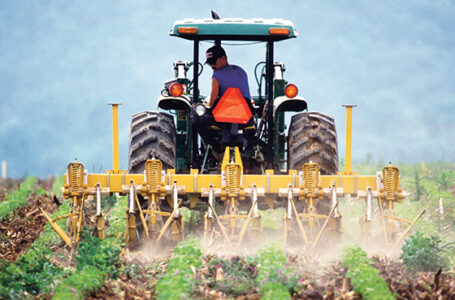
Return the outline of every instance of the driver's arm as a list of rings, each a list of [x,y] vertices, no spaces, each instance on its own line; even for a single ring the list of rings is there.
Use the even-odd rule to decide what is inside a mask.
[[[218,96],[219,92],[219,84],[216,78],[214,77],[212,77],[212,88],[210,96],[210,107],[212,107],[216,100]]]

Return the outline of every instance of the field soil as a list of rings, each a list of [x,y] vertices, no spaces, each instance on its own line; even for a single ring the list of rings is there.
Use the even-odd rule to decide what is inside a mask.
[[[172,247],[161,251],[159,256],[151,257],[142,256],[133,251],[123,250],[121,257],[121,262],[117,267],[119,278],[107,280],[103,287],[86,295],[84,299],[156,299],[155,288],[158,281],[168,270],[168,264],[172,254]],[[347,269],[342,266],[341,257],[334,257],[330,260],[319,261],[317,258],[291,251],[286,254],[286,265],[297,270],[299,281],[299,289],[294,292],[291,299],[362,299],[361,295],[354,291],[349,278],[346,277]],[[374,266],[385,280],[391,292],[399,299],[455,299],[455,275],[453,271],[443,271],[414,273],[407,271],[398,258],[398,255],[388,256],[381,254],[372,257]],[[51,214],[57,209],[62,200],[49,194],[33,193],[29,196],[27,204],[0,221],[0,260],[15,261],[27,250],[43,230],[47,221],[41,213],[40,208]],[[192,289],[191,297],[197,299],[261,299],[254,274],[249,278],[244,274],[231,274],[229,270],[223,270],[223,267],[214,268],[212,259],[223,257],[223,259],[240,260],[245,258],[234,253],[215,253],[205,254],[201,257],[202,267],[194,270],[195,285]],[[220,282],[230,276],[235,279],[237,275],[254,283],[251,288],[242,294],[235,294],[220,288]],[[5,201],[7,195],[19,187],[21,180],[1,180],[0,185],[0,201]],[[50,261],[63,268],[75,267],[75,251],[70,251],[64,255],[69,258],[67,262]],[[48,191],[52,191],[52,179],[37,182],[37,186]],[[87,213],[85,219],[87,228],[95,228]],[[87,201],[87,211],[94,211],[94,201]],[[63,242],[54,251],[67,251]],[[454,193],[453,184],[449,193]],[[451,212],[452,207],[448,206],[446,210]],[[39,295],[46,298],[52,295]]]
[[[38,195],[34,193],[28,196],[26,205],[17,209],[10,215],[4,218],[0,223],[0,259],[11,261],[15,261],[33,243],[43,230],[47,220],[42,214],[40,208],[50,213],[54,212],[58,206],[59,200],[51,195]],[[8,182],[2,182],[2,188],[9,192],[14,191],[19,185],[21,181],[10,181]],[[37,187],[41,187],[45,190],[51,190],[53,179],[41,181],[37,181]]]
[[[396,294],[397,299],[455,299],[455,280],[453,274],[440,271],[414,274],[406,271],[403,265],[397,260],[393,260],[385,256],[373,256],[374,265],[379,271],[379,275],[385,279],[391,292]],[[310,264],[306,263],[300,270],[302,289],[292,295],[292,299],[313,299],[348,300],[362,299],[361,295],[354,291],[349,279],[345,277],[347,269],[342,267],[341,261],[335,260],[324,266],[315,261]],[[159,258],[150,264],[143,264],[141,270],[133,273],[127,273],[121,276],[116,280],[110,280],[99,290],[90,294],[86,299],[154,299],[154,287],[160,274],[165,274],[168,258]],[[220,291],[215,286],[217,278],[230,275],[208,268],[209,262],[214,256],[204,256],[203,267],[195,272],[195,276],[198,280],[198,291],[191,295],[197,299],[231,299],[252,300],[261,298],[256,288],[242,295],[234,295]],[[302,257],[288,256],[288,264],[298,265]],[[123,260],[123,264],[133,264],[140,263]],[[231,257],[236,260],[236,255]]]

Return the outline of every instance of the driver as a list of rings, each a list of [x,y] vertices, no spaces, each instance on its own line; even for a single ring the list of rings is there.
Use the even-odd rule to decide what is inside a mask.
[[[216,106],[219,100],[224,94],[229,87],[238,88],[247,102],[248,106],[252,109],[247,74],[240,66],[229,64],[227,58],[225,50],[220,45],[215,45],[206,50],[206,64],[210,65],[213,70],[212,81],[212,87],[210,95],[209,108],[210,106],[209,112],[203,116],[199,117],[192,115],[192,122],[195,126],[204,143],[209,144],[219,149],[220,143],[223,144],[226,134],[223,134],[223,141],[216,141],[207,131],[211,125],[216,125],[223,128],[223,132],[225,129],[225,123],[217,123],[214,118],[211,112]],[[237,124],[232,125],[237,128]]]
[[[210,65],[213,69],[212,84],[212,88],[210,96],[210,107],[214,108],[216,100],[222,97],[223,95],[229,87],[239,88],[244,98],[249,102],[251,98],[249,90],[248,80],[246,72],[240,67],[236,65],[230,65],[228,62],[225,50],[219,45],[215,45],[206,51],[206,64]]]

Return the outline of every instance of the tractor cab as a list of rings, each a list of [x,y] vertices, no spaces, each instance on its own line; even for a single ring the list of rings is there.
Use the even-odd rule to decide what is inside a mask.
[[[290,21],[279,19],[274,20],[233,18],[219,19],[215,14],[215,18],[199,19],[186,19],[176,22],[170,31],[170,35],[191,41],[193,45],[193,62],[174,61],[175,79],[167,82],[158,103],[158,108],[176,111],[177,149],[176,171],[187,170],[189,166],[198,168],[202,172],[216,169],[220,162],[210,162],[211,153],[215,152],[222,153],[225,146],[236,146],[243,150],[242,154],[247,158],[251,166],[260,166],[260,168],[250,172],[258,173],[267,168],[278,170],[286,169],[286,148],[284,111],[302,111],[307,109],[307,102],[301,97],[297,96],[298,90],[295,85],[287,83],[283,76],[285,68],[283,63],[274,62],[274,43],[297,37],[298,33]],[[266,44],[266,52],[264,57],[258,57],[258,63],[255,68],[257,87],[257,95],[252,94],[251,104],[246,102],[234,91],[218,101],[214,107],[208,109],[203,101],[205,97],[200,95],[199,86],[199,78],[205,66],[200,61],[200,41],[208,41],[218,45],[231,41],[250,42],[262,42]],[[213,114],[216,123],[204,129],[198,129],[203,141],[199,147],[197,128],[194,125],[194,119],[202,118],[207,114]],[[254,80],[249,77],[250,91],[256,90],[251,84]],[[192,80],[187,74],[192,67]],[[180,147],[184,144],[185,150]]]

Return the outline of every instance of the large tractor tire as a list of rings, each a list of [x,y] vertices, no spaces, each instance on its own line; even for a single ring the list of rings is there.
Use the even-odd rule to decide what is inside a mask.
[[[288,138],[288,169],[301,170],[304,163],[313,162],[319,165],[321,175],[333,175],[337,173],[338,169],[337,134],[334,119],[330,116],[317,112],[305,112],[292,116]]]
[[[288,138],[288,169],[293,169],[301,172],[304,163],[312,162],[318,164],[321,175],[333,175],[337,173],[338,167],[337,138],[335,123],[333,118],[327,115],[317,112],[306,112],[292,116]],[[326,197],[316,202],[316,210],[318,214],[327,215],[330,213],[331,204],[329,198]],[[300,201],[296,201],[297,210],[303,211],[304,207],[304,203]],[[323,234],[322,243],[327,243],[327,232]],[[311,234],[318,232],[319,228]],[[321,221],[318,226],[323,226]]]
[[[166,113],[162,113],[151,111],[145,111],[133,115],[130,130],[129,157],[129,173],[143,173],[146,160],[153,158],[161,160],[162,164],[163,170],[170,169],[175,169],[176,165],[176,130],[174,121],[172,115]]]
[[[143,174],[145,167],[145,162],[149,159],[155,158],[161,161],[163,170],[171,169],[175,169],[176,165],[176,130],[174,120],[171,114],[150,111],[143,111],[132,116],[130,132],[129,155],[129,165],[128,169],[129,173],[138,174]],[[140,217],[138,209],[136,207],[136,232],[137,238],[136,245],[140,245],[141,241],[145,239],[145,232]],[[159,209],[168,212],[172,212],[172,208],[168,202],[165,200],[159,202]],[[148,206],[147,200],[140,195],[138,197],[142,209],[146,209]],[[161,216],[157,222],[162,226],[167,218]],[[128,196],[128,206],[130,200]]]

